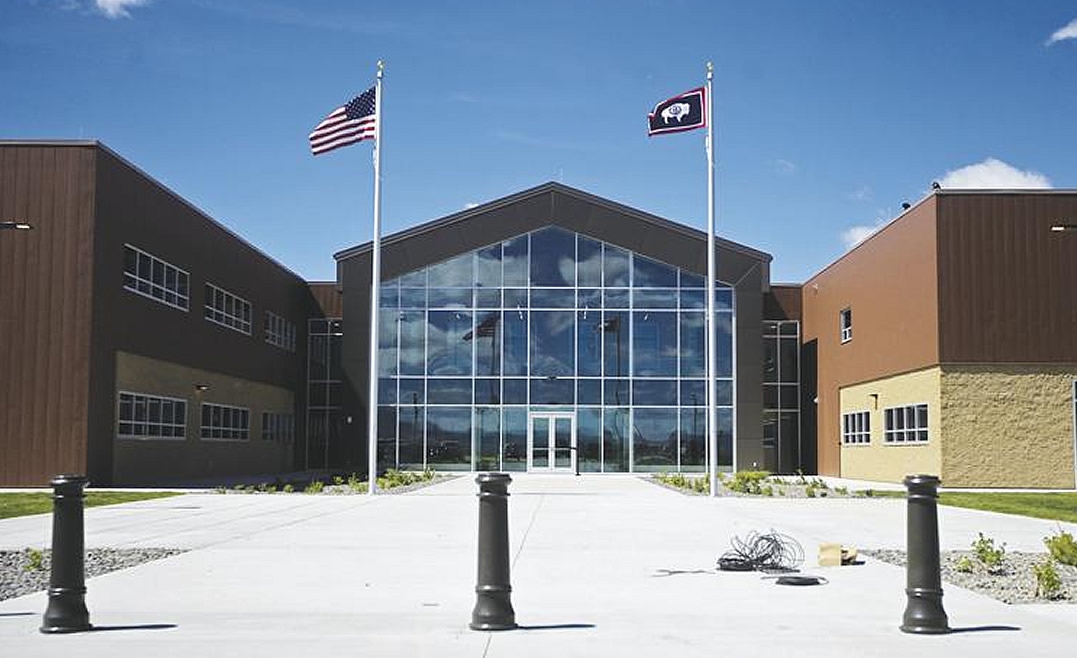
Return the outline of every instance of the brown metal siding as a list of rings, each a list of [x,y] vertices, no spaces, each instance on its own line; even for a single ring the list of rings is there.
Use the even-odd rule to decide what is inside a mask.
[[[338,286],[335,282],[310,282],[308,285],[312,295],[322,313],[325,317],[336,318],[341,318],[343,315],[343,296]]]
[[[840,475],[839,390],[843,386],[938,364],[938,330],[936,235],[936,202],[934,196],[928,198],[852,250],[803,285],[803,342],[814,344],[818,360],[816,422],[818,449],[818,473],[828,475]],[[843,345],[840,339],[839,312],[848,307],[852,309],[853,339]]]
[[[1077,222],[1077,193],[942,194],[939,203],[939,286],[940,356],[943,363],[1077,363],[1077,233],[1049,231],[1052,224]]]
[[[59,472],[85,472],[87,411],[89,373],[94,186],[94,149],[92,145],[57,148],[35,145],[0,145],[0,219],[26,221],[35,227],[30,231],[0,231],[0,486],[41,486]]]
[[[782,285],[772,285],[769,292],[764,295],[764,319],[771,320],[800,320],[802,316],[802,285]]]
[[[306,368],[305,355],[307,319],[320,313],[305,282],[112,153],[98,150],[97,230],[95,248],[95,321],[93,329],[92,379],[95,383],[91,402],[89,459],[92,471],[111,478],[113,439],[116,425],[115,356],[117,350],[293,390],[296,396],[297,445],[301,442]],[[187,313],[123,289],[124,243],[130,244],[189,273],[189,309]],[[252,303],[250,336],[204,320],[204,288],[207,281]],[[296,327],[296,352],[288,352],[264,341],[264,320],[267,309],[287,319]],[[197,436],[198,428],[188,427],[188,437]]]

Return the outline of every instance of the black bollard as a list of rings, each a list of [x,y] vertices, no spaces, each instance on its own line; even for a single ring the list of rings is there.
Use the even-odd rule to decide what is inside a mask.
[[[41,633],[71,633],[92,629],[85,602],[84,539],[84,489],[89,480],[83,475],[58,475],[51,482],[54,492],[51,569],[48,593],[48,603],[40,629]]]
[[[942,604],[943,591],[941,581],[937,503],[939,478],[931,475],[909,475],[903,480],[907,490],[907,605],[900,628],[903,632],[921,634],[942,634],[949,633],[948,619]]]
[[[510,567],[507,508],[508,486],[512,478],[506,473],[482,473],[475,479],[480,488],[479,500],[478,563],[475,605],[470,626],[472,630],[490,631],[515,629],[517,625],[511,601]]]

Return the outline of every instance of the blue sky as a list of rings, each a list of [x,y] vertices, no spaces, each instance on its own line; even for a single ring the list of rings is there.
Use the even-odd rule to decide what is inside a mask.
[[[376,60],[385,59],[383,194],[383,235],[552,180],[702,229],[706,226],[706,167],[702,131],[647,138],[646,114],[656,102],[704,83],[705,61],[715,62],[718,235],[773,254],[772,280],[801,282],[926,192],[936,179],[948,187],[1077,187],[1077,5],[1062,1],[858,2],[836,0],[731,2],[685,0],[396,2],[245,0],[1,0],[0,5],[0,139],[97,138],[264,251],[307,279],[334,279],[333,252],[371,239],[373,182],[369,141],[313,158],[306,135],[327,113],[373,83]]]

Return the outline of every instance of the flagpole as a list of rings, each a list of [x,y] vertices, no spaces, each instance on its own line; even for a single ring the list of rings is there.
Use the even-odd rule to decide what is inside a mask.
[[[713,100],[712,91],[713,65],[709,60],[706,64],[706,122],[707,128],[705,149],[708,163],[708,176],[707,267],[708,271],[706,288],[707,300],[707,397],[708,437],[710,448],[710,496],[717,496],[718,490],[717,474],[718,470],[718,443],[716,383],[717,370],[716,347],[715,284],[717,267],[715,249],[715,186],[713,142]]]
[[[368,495],[372,496],[376,494],[378,425],[377,421],[378,365],[378,342],[381,260],[381,243],[380,239],[381,183],[380,171],[382,146],[382,83],[384,64],[380,59],[377,64],[375,100],[374,175],[374,211],[371,291],[370,289],[369,370],[368,411]]]

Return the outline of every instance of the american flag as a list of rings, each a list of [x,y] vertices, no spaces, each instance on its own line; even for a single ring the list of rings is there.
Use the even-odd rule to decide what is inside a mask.
[[[309,137],[313,154],[317,155],[367,139],[373,139],[375,135],[375,115],[376,89],[372,87],[353,99],[343,106],[336,109],[317,125]]]

